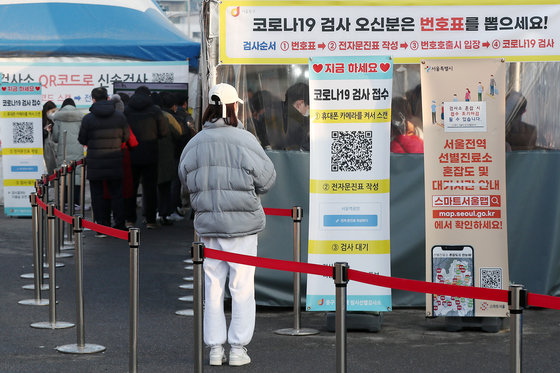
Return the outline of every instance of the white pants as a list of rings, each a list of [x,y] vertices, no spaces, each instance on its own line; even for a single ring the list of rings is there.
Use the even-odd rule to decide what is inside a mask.
[[[233,346],[246,346],[251,340],[253,335],[255,323],[256,307],[254,292],[254,281],[255,267],[206,258],[204,260],[205,283],[204,334],[204,342],[209,346],[225,344],[227,335],[227,342]],[[222,238],[200,237],[207,248],[246,255],[257,256],[257,234],[233,238]],[[223,303],[224,299],[225,281],[229,274],[229,288],[232,298],[232,313],[229,329],[226,334],[226,321]]]

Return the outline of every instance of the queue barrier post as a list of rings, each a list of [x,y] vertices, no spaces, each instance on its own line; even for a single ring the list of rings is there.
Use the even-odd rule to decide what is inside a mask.
[[[199,373],[203,372],[203,293],[204,289],[203,274],[204,250],[204,243],[200,242],[193,242],[191,249],[191,255],[193,263],[193,267],[194,287],[193,291],[194,333],[194,372]]]
[[[346,321],[347,301],[348,267],[349,269],[348,263],[344,262],[335,262],[333,269],[333,277],[336,289],[336,371],[338,373],[345,373],[347,369],[346,351],[347,339]]]
[[[59,177],[59,198],[58,202],[57,207],[64,215],[67,210],[65,207],[65,200],[67,199],[66,192],[66,183],[68,172],[68,165],[64,163],[60,168]],[[73,255],[70,253],[61,253],[61,251],[64,246],[65,227],[66,223],[60,219],[57,219],[58,234],[57,239],[57,257],[62,258],[66,257],[70,257]]]
[[[74,188],[75,182],[74,177],[76,165],[76,161],[71,161],[67,170],[66,184],[67,188],[66,197],[67,195],[67,211],[69,216],[74,216],[75,212],[74,203]],[[75,232],[73,232],[73,223],[67,223],[66,230],[66,239],[69,245],[67,248],[70,249],[75,248],[73,239],[75,235]]]
[[[49,276],[49,321],[45,322],[39,322],[31,324],[31,327],[42,329],[61,329],[73,327],[73,323],[58,321],[56,319],[56,267],[55,263],[56,249],[55,250],[56,242],[56,226],[54,210],[56,205],[48,203],[47,208],[48,244]]]
[[[521,373],[522,369],[522,334],[523,314],[523,310],[527,305],[528,294],[522,285],[513,284],[509,286],[508,301],[508,306],[510,313],[510,372],[515,373]]]
[[[294,313],[293,328],[289,328],[279,329],[274,332],[277,334],[282,335],[299,336],[314,335],[319,333],[318,330],[310,328],[301,328],[301,273],[297,271],[293,273],[293,307]],[[293,261],[298,263],[301,262],[301,224],[303,217],[303,209],[299,206],[294,206],[292,209],[293,231]]]
[[[39,229],[40,225],[39,218],[39,207],[37,201],[38,196],[36,192],[30,194],[30,200],[32,212],[32,235],[33,257],[34,273],[33,271],[34,283],[34,299],[27,299],[19,301],[18,303],[24,305],[38,305],[40,306],[49,304],[48,300],[41,298],[41,290],[43,278],[42,269],[42,254],[39,248],[39,236],[40,234]]]
[[[82,159],[81,167],[82,167],[80,175],[80,206],[81,212],[84,217],[86,216],[85,211],[85,196],[86,174],[86,158]]]
[[[84,307],[83,284],[83,266],[82,233],[83,232],[82,217],[78,215],[74,215],[72,225],[75,238],[75,256],[76,278],[76,304],[77,344],[72,344],[64,345],[56,347],[56,350],[62,353],[79,354],[87,354],[101,352],[106,350],[105,346],[100,345],[85,343],[85,330]]]
[[[139,293],[139,272],[138,249],[140,240],[139,239],[139,228],[129,228],[128,239],[130,252],[129,265],[129,273],[130,277],[129,281],[130,287],[129,320],[129,372],[134,373],[138,373],[138,359],[137,355],[138,339],[138,307],[139,301],[138,297]]]

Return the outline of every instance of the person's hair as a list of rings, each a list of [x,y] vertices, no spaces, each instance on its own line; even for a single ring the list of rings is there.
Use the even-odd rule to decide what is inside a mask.
[[[226,124],[232,126],[237,127],[238,121],[235,111],[235,102],[230,104],[226,104],[226,114],[225,118],[222,117],[223,113],[222,104],[218,105],[210,104],[206,109],[203,115],[202,120],[203,123],[208,122],[215,122],[218,120],[223,118]],[[214,95],[211,98],[212,101],[219,101],[219,98]]]
[[[107,100],[108,96],[108,95],[107,91],[105,87],[97,87],[93,89],[91,93],[92,98],[96,100],[94,101],[100,101]]]
[[[53,122],[47,117],[47,113],[48,111],[57,107],[55,103],[51,101],[47,101],[43,106],[42,113],[42,117],[43,127],[47,126],[50,122]]]
[[[124,105],[127,105],[129,100],[130,100],[130,96],[126,93],[124,92],[120,92],[119,95]]]
[[[309,86],[306,84],[301,82],[293,85],[288,88],[285,94],[285,101],[288,105],[292,105],[296,101],[303,100],[306,105],[309,105]]]
[[[75,107],[76,106],[74,100],[71,98],[66,98],[63,102],[61,106],[62,109],[64,107],[70,105]]]
[[[168,109],[172,109],[175,104],[176,106],[176,98],[173,93],[169,92],[162,92],[160,96],[161,96],[161,101],[162,107]]]
[[[176,101],[176,105],[178,106],[182,106],[186,103],[188,99],[187,94],[186,92],[176,92],[175,95]]]
[[[151,93],[150,89],[146,86],[139,86],[139,87],[135,89],[135,94],[143,94],[149,96],[151,95]]]
[[[266,107],[266,106],[273,101],[272,95],[269,91],[265,90],[261,90],[255,93],[254,93],[249,102],[251,112],[258,112],[262,109]]]

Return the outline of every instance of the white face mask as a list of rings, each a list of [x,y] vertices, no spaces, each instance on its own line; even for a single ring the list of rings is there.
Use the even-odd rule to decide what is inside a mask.
[[[309,117],[310,113],[309,106],[306,111],[303,115],[305,117]]]

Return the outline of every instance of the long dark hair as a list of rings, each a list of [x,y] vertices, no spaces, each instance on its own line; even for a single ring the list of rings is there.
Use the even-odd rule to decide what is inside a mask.
[[[53,123],[47,116],[47,112],[52,109],[56,108],[57,106],[54,102],[50,101],[47,101],[43,106],[42,112],[42,116],[43,128],[47,126],[48,124],[52,124]]]
[[[238,119],[234,109],[235,103],[226,104],[226,114],[225,118],[222,117],[223,113],[223,109],[221,104],[217,105],[213,104],[208,105],[203,115],[202,120],[203,123],[208,122],[214,123],[218,120],[223,118],[226,124],[232,126],[237,127],[238,123]],[[211,96],[212,101],[218,102],[219,98],[216,96]]]

